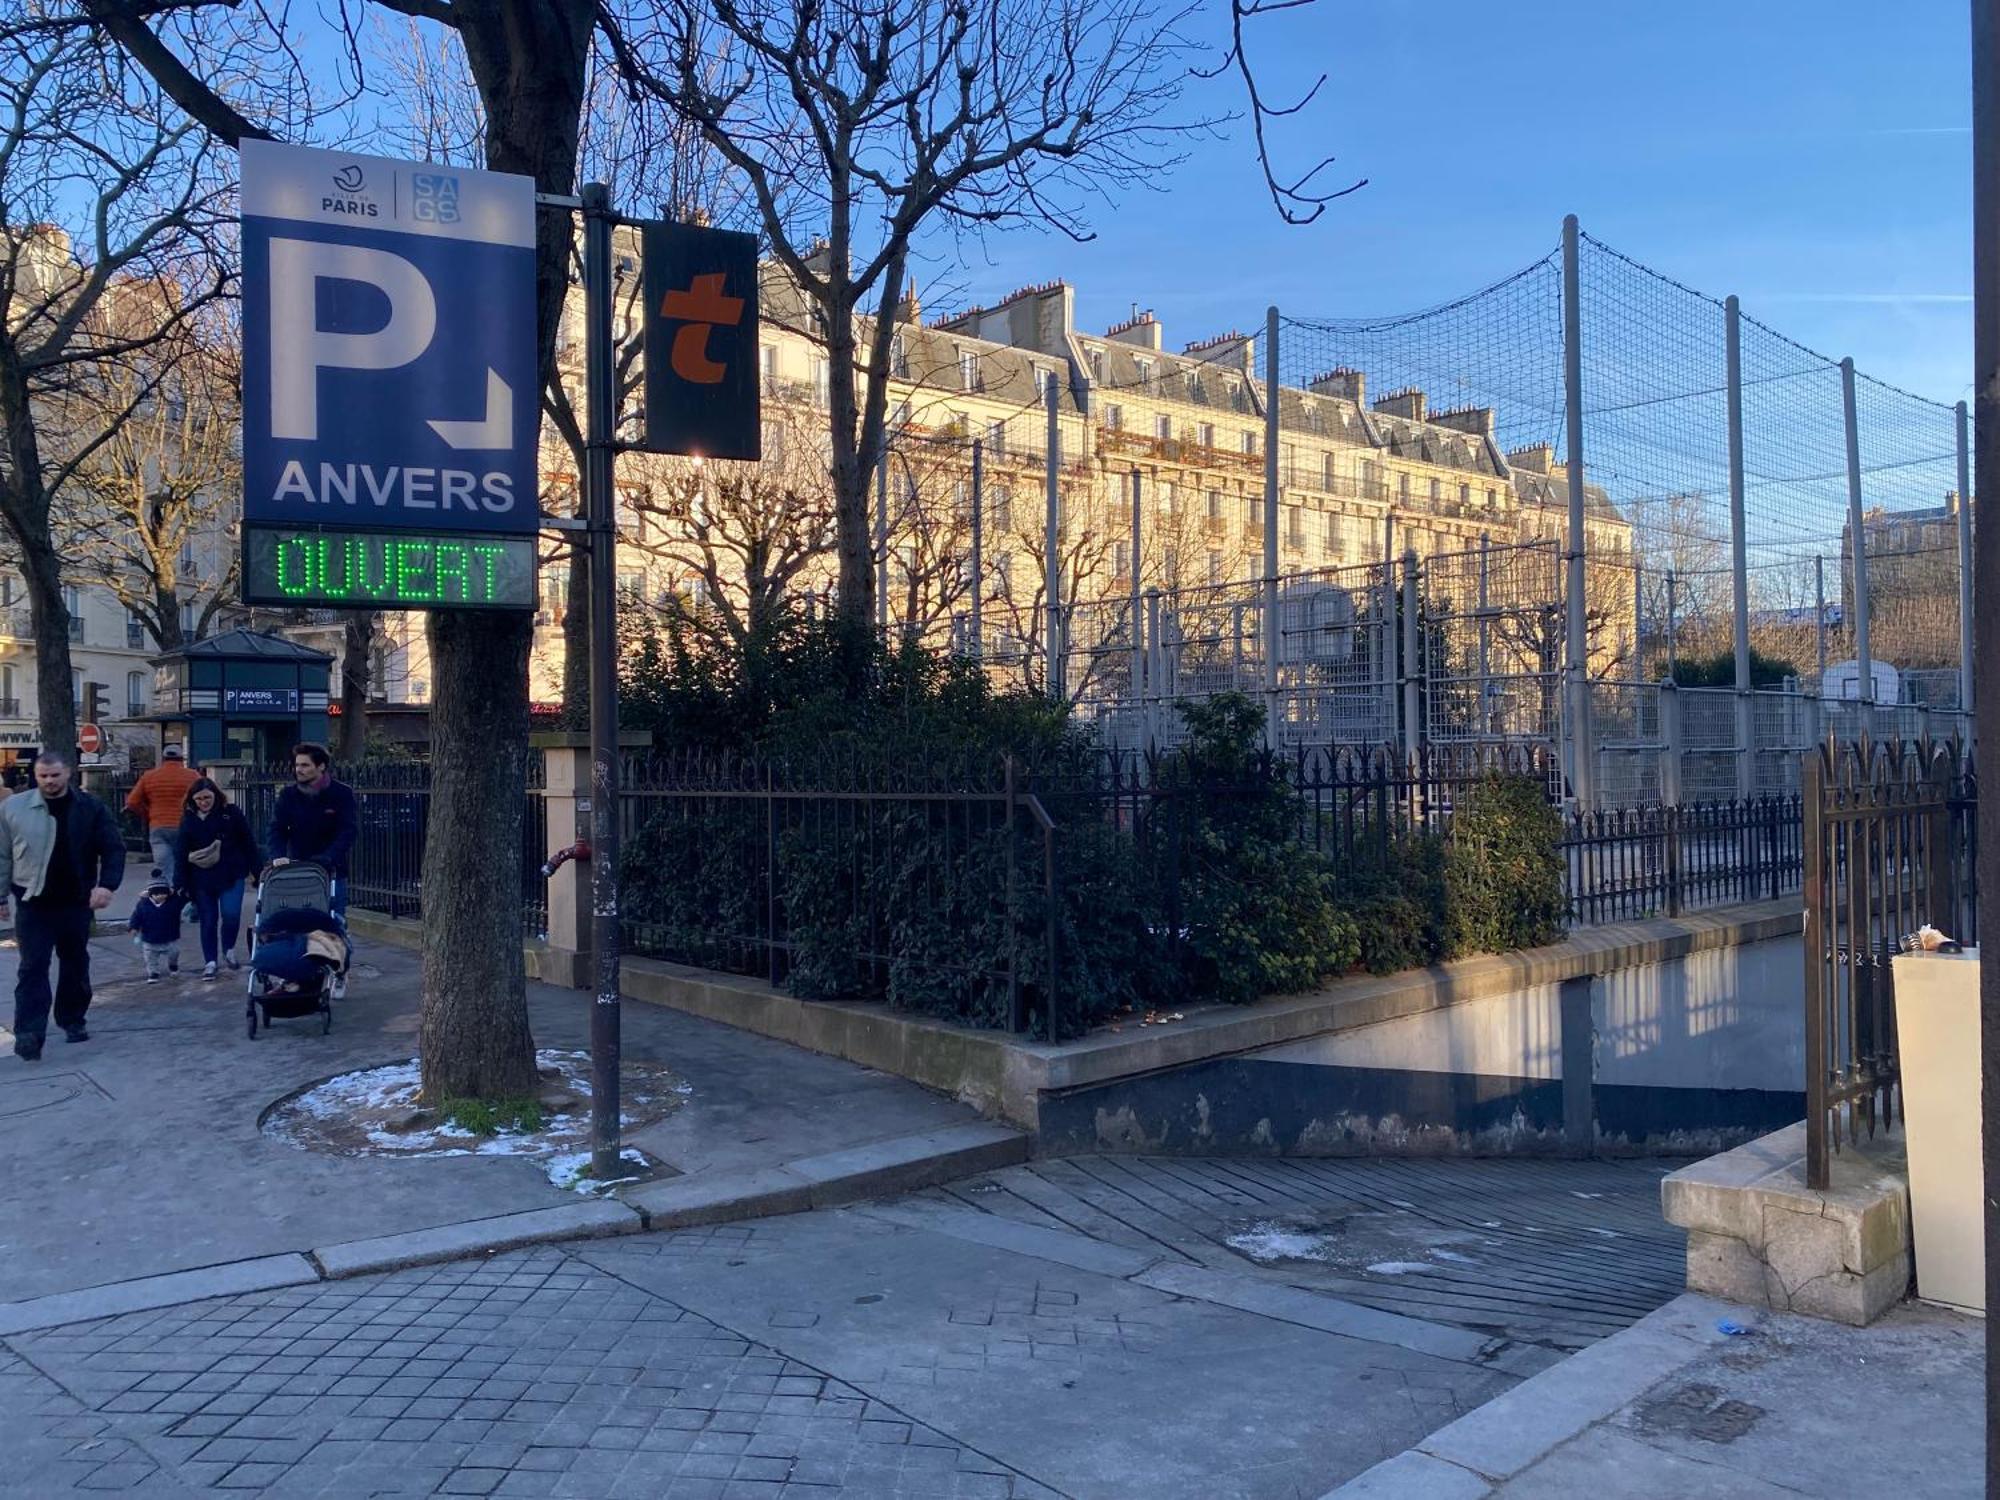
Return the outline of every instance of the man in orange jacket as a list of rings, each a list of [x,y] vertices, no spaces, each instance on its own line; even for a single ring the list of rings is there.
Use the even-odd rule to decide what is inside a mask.
[[[185,765],[181,745],[172,742],[164,747],[161,764],[139,776],[126,799],[126,809],[146,819],[149,841],[160,876],[175,890],[180,890],[176,838],[187,795],[200,777]]]

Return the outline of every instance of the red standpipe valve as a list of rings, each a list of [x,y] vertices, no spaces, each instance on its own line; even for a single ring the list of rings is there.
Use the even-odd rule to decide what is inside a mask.
[[[573,845],[555,852],[540,868],[540,875],[545,880],[551,878],[556,871],[572,860],[588,861],[591,857],[591,849],[587,840],[579,839]]]

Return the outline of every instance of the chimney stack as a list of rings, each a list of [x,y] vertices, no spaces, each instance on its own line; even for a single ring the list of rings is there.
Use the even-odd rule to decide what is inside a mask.
[[[1387,415],[1405,418],[1421,423],[1426,420],[1426,395],[1421,391],[1412,387],[1390,393],[1376,400],[1373,405],[1374,411]]]
[[[1342,365],[1309,381],[1306,388],[1312,393],[1340,398],[1353,402],[1358,407],[1365,404],[1366,381],[1362,372]]]

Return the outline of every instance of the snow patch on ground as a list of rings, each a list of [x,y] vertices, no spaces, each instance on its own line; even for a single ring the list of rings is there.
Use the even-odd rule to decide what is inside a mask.
[[[1396,1276],[1428,1272],[1436,1268],[1427,1263],[1396,1261],[1385,1261],[1371,1264],[1366,1267],[1368,1272],[1379,1275]]]
[[[594,1153],[589,1150],[558,1153],[547,1160],[546,1169],[550,1182],[559,1189],[590,1195],[600,1194],[615,1186],[639,1180],[654,1170],[655,1163],[644,1152],[628,1147],[621,1152],[620,1163],[635,1169],[630,1174],[607,1180],[597,1180],[586,1173]]]
[[[1290,1260],[1330,1261],[1334,1259],[1331,1236],[1308,1233],[1271,1223],[1259,1223],[1246,1230],[1227,1237],[1225,1244],[1259,1264],[1273,1264]]]
[[[296,1147],[345,1156],[429,1157],[462,1156],[540,1158],[573,1153],[587,1146],[590,1132],[590,1059],[585,1051],[550,1049],[536,1053],[543,1105],[541,1129],[531,1132],[504,1128],[486,1137],[425,1109],[421,1100],[421,1068],[417,1060],[349,1072],[317,1084],[275,1107],[263,1125],[267,1133]],[[626,1061],[621,1070],[621,1125],[631,1129],[653,1124],[680,1106],[692,1090],[659,1065]]]

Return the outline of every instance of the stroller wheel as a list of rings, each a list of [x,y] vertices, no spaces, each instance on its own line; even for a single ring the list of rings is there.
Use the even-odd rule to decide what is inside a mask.
[[[258,1037],[258,1018],[254,1000],[246,1005],[247,1030],[249,1039],[254,1040]]]
[[[321,1001],[321,1008],[323,1016],[322,1035],[330,1033],[333,1016],[333,1009],[323,994]]]

